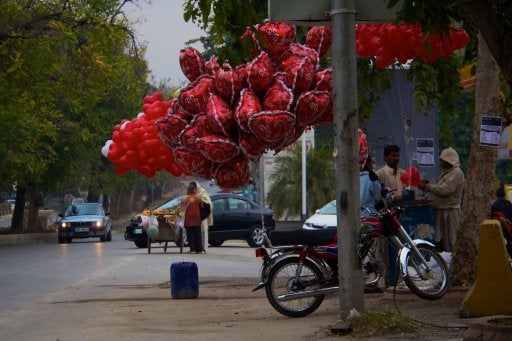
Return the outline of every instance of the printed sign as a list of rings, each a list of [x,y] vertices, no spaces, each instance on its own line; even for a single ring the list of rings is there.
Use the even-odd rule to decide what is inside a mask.
[[[416,154],[417,162],[419,166],[428,167],[432,167],[435,165],[434,150],[434,138],[416,138]]]
[[[480,135],[480,146],[485,147],[499,147],[500,141],[502,122],[502,118],[499,116],[483,116],[481,120]]]

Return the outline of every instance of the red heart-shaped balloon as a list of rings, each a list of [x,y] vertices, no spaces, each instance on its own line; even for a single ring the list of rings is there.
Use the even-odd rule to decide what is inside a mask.
[[[285,82],[285,79],[286,73],[281,71],[278,71],[274,73],[272,81],[272,84],[280,81]]]
[[[243,86],[243,81],[240,77],[238,72],[229,67],[225,69],[221,68],[216,72],[215,79],[215,89],[216,93],[222,97],[226,102],[230,104],[234,103],[236,97],[239,93]]]
[[[319,62],[319,56],[317,52],[313,49],[307,46],[301,44],[295,43],[290,44],[289,53],[291,55],[296,55],[300,57],[308,57],[315,66],[317,66]]]
[[[189,81],[193,82],[199,77],[205,73],[205,65],[203,57],[200,52],[193,48],[181,49],[179,57],[179,61],[182,71]]]
[[[329,124],[333,123],[334,116],[333,111],[333,104],[332,100],[330,100],[325,111],[316,121],[311,124],[315,126],[320,126]]]
[[[285,77],[285,84],[293,90],[295,94],[299,94],[310,89],[312,86],[315,75],[314,66],[310,59],[304,56],[299,62],[294,64],[287,69]]]
[[[265,152],[265,148],[266,142],[260,139],[251,133],[240,131],[239,145],[248,157],[252,159],[258,159]]]
[[[284,136],[290,133],[291,128],[293,127],[295,118],[294,115],[289,112],[283,111],[262,111],[252,116],[248,122],[251,132],[257,137],[268,142],[276,142],[282,140]]]
[[[286,86],[286,84],[282,81],[278,81],[270,86],[265,95],[263,103],[263,107],[265,111],[272,110],[278,110],[289,111],[294,98],[292,90]]]
[[[308,32],[306,36],[306,45],[311,48],[318,52],[320,58],[324,57],[329,50],[331,46],[332,42],[332,31],[330,27],[326,26],[313,26]]]
[[[238,75],[242,82],[242,88],[248,87],[247,78],[248,73],[247,70],[247,65],[246,63],[242,63],[235,68],[235,71]]]
[[[236,125],[235,119],[230,105],[225,102],[222,98],[214,94],[210,98],[207,104],[206,110],[207,120],[207,128],[210,133],[215,134],[224,135],[228,136],[232,132]]]
[[[227,161],[235,157],[239,154],[240,150],[236,143],[230,139],[224,136],[214,135],[208,135],[198,139],[197,145],[198,149],[204,157],[213,162],[222,163]]]
[[[248,88],[244,88],[241,92],[239,100],[235,110],[235,119],[241,129],[247,132],[251,132],[248,123],[249,119],[255,114],[261,111],[261,105],[258,98],[254,92]]]
[[[296,116],[296,121],[298,125],[305,126],[311,125],[321,117],[324,113],[327,108],[330,101],[330,96],[329,92],[325,91],[308,91],[301,94],[297,100],[294,112]]]
[[[214,89],[214,79],[209,76],[202,76],[181,91],[178,97],[179,104],[186,110],[194,114],[197,114],[204,111],[207,103],[209,99],[211,93]]]
[[[332,72],[332,68],[328,68],[323,70],[316,72],[316,78],[315,76],[316,81],[315,90],[332,92],[332,81],[333,77]]]
[[[194,175],[200,176],[206,178],[213,178],[215,171],[216,165],[211,161],[205,158],[201,153],[197,151],[193,151],[185,149],[175,149],[174,152],[174,158],[177,164],[181,167],[187,172]]]
[[[219,166],[216,172],[215,177],[216,182],[219,187],[228,189],[234,188],[238,188],[248,184],[250,178],[250,174],[248,162],[247,158],[241,155],[231,160],[226,162]]]
[[[182,118],[190,122],[194,115],[186,110],[179,104],[178,100],[173,100],[171,105],[170,108],[170,114],[173,114]]]
[[[301,60],[305,57],[298,54],[289,54],[283,59],[279,65],[278,70],[279,71],[284,73],[285,74],[288,69],[296,64],[301,62]]]
[[[180,134],[187,126],[189,122],[176,114],[170,114],[163,118],[156,121],[156,126],[159,133],[160,137],[166,146],[170,148],[175,148],[181,145],[181,141]]]
[[[205,63],[205,73],[212,76],[215,76],[216,72],[220,69],[220,65],[218,63],[218,57],[214,56],[209,57],[211,58]]]
[[[263,25],[256,25],[256,28],[264,43],[262,47],[268,54],[272,56],[272,59],[281,59],[289,48],[290,44],[294,41],[296,33],[296,29],[294,25],[282,22],[273,22],[266,20]]]
[[[181,145],[190,150],[197,150],[198,139],[205,136],[209,134],[207,127],[207,123],[208,118],[207,118],[206,114],[201,114],[195,116],[193,120],[183,130],[180,135]]]
[[[247,66],[247,81],[250,88],[256,93],[262,93],[266,91],[270,85],[272,80],[272,76],[274,72],[274,67],[272,61],[267,53],[261,52],[258,56],[251,61]]]

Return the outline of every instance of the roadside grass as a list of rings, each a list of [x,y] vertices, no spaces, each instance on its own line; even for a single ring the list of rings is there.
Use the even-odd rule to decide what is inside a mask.
[[[351,327],[352,327],[352,331],[351,335],[361,337],[373,337],[386,335],[403,334],[407,334],[415,332],[421,329],[420,325],[407,315],[399,312],[389,307],[385,307],[383,310],[375,311],[369,311],[361,314],[361,316],[353,321]]]

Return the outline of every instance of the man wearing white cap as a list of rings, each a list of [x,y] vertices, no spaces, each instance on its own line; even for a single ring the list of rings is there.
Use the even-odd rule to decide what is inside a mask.
[[[428,199],[432,200],[432,205],[435,211],[435,235],[438,246],[443,251],[452,252],[456,241],[456,236],[460,223],[461,204],[465,178],[460,166],[458,153],[452,148],[448,147],[441,152],[440,161],[441,172],[434,185],[425,180],[418,187],[428,193]]]

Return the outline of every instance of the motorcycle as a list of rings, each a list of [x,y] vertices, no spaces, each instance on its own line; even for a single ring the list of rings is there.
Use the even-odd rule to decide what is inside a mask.
[[[274,241],[265,233],[265,245],[256,249],[256,257],[261,257],[263,262],[260,274],[260,282],[252,291],[265,288],[267,298],[274,309],[284,315],[291,317],[302,317],[312,313],[320,306],[326,294],[339,291],[337,234],[335,229],[313,230],[300,230],[288,237],[284,237],[286,233],[277,234],[273,232],[271,236]],[[385,268],[384,262],[374,256],[374,247],[377,238],[383,238],[399,251],[397,261],[402,279],[409,289],[419,297],[429,300],[439,300],[448,290],[448,272],[446,264],[431,242],[419,239],[412,240],[400,222],[399,215],[403,212],[400,207],[385,208],[369,217],[361,218],[361,229],[359,234],[358,255],[362,265],[363,277],[367,286],[376,286]]]

